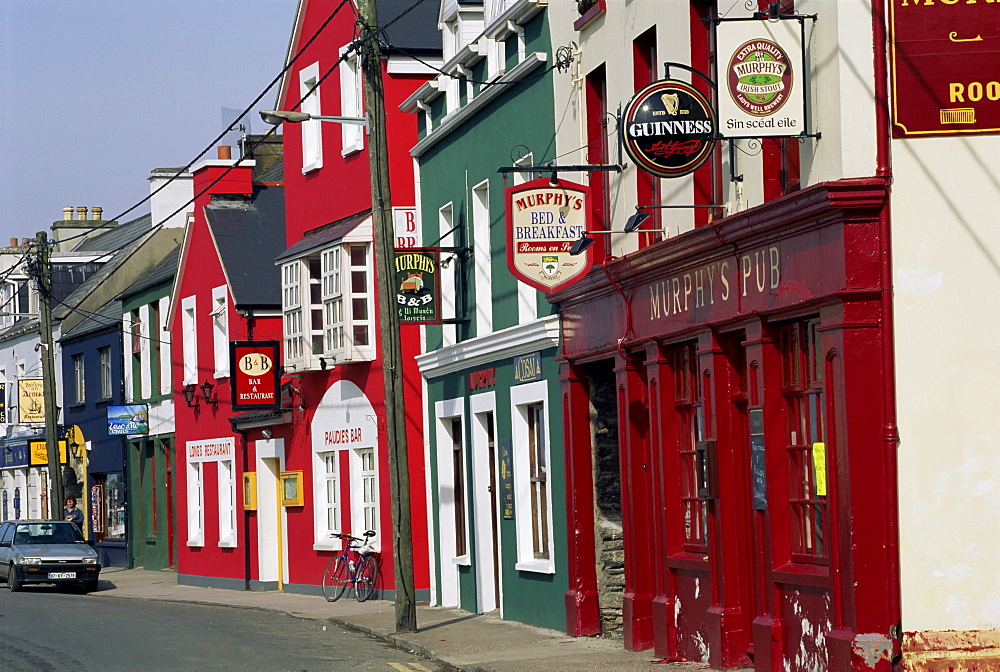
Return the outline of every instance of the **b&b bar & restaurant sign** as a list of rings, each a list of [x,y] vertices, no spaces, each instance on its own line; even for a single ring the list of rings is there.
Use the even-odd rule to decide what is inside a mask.
[[[552,181],[546,177],[508,188],[506,192],[507,246],[508,269],[520,280],[544,292],[551,293],[582,279],[593,266],[590,250],[575,256],[569,253],[573,243],[584,235],[590,220],[589,189],[585,186],[563,180]]]
[[[890,10],[893,137],[1000,132],[1000,3],[983,0],[892,0]]]
[[[279,341],[235,341],[230,343],[230,369],[233,373],[232,390],[232,406],[234,410],[277,410],[280,405],[280,373],[277,364],[279,360]]]

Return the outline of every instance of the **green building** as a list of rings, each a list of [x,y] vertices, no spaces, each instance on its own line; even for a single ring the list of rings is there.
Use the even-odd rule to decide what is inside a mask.
[[[538,176],[525,173],[500,173],[499,169],[542,164],[554,159],[553,55],[545,8],[532,0],[512,0],[483,4],[443,0],[440,16],[444,39],[443,74],[417,90],[402,107],[418,117],[420,141],[410,150],[418,165],[418,218],[423,246],[441,248],[440,269],[442,324],[425,326],[425,352],[418,359],[424,383],[425,441],[432,552],[432,603],[481,613],[499,609],[502,618],[557,629],[565,628],[564,596],[567,589],[567,545],[564,468],[558,357],[559,315],[543,293],[516,279],[508,269],[504,189]]]

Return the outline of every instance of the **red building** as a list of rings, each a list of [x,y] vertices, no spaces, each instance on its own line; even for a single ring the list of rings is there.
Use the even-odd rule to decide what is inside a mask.
[[[376,531],[374,543],[382,552],[382,568],[377,588],[392,592],[394,568],[389,540],[391,527],[388,460],[384,418],[385,397],[376,311],[376,287],[367,132],[363,125],[312,120],[284,125],[285,248],[267,262],[278,272],[282,323],[273,336],[282,341],[282,363],[291,394],[282,413],[246,414],[234,418],[234,428],[245,434],[257,480],[258,508],[250,524],[257,536],[257,568],[252,580],[290,590],[314,591],[327,561],[342,545],[332,534]],[[351,46],[356,37],[356,8],[330,0],[302,0],[298,7],[287,64],[276,105],[281,110],[353,118],[364,118],[361,58]],[[405,246],[406,226],[412,226],[415,206],[412,160],[407,152],[417,137],[415,118],[397,110],[400,103],[429,77],[429,67],[391,48],[382,59],[392,205]],[[428,591],[428,552],[420,377],[412,357],[419,353],[419,327],[404,325],[402,371],[405,388],[415,574],[418,596]],[[399,18],[405,7],[393,2],[378,2],[379,21],[389,42],[410,54],[439,59],[432,2]],[[280,473],[301,475],[302,501],[273,510],[275,490],[267,485]]]
[[[241,483],[253,460],[240,436],[232,430],[230,341],[279,338],[280,334],[280,294],[273,259],[284,247],[284,207],[282,190],[269,175],[254,176],[255,162],[221,159],[205,161],[192,169],[196,198],[181,250],[168,325],[171,335],[173,378],[180,386],[175,389],[176,437],[175,473],[177,566],[178,582],[243,589],[254,577],[256,537],[241,495]]]

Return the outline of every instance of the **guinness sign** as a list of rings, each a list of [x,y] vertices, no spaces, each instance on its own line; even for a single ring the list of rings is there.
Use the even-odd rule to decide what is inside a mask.
[[[704,163],[712,152],[717,135],[717,125],[714,111],[705,96],[689,83],[675,80],[660,80],[645,87],[635,94],[624,110],[621,130],[626,151],[638,167],[658,177],[675,178],[690,174]]]

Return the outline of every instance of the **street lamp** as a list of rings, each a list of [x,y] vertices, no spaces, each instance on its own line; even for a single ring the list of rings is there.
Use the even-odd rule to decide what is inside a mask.
[[[324,121],[330,121],[347,124],[360,125],[368,128],[368,118],[358,117],[330,116],[324,115],[316,115],[304,112],[273,110],[266,110],[258,112],[264,122],[273,125],[277,125],[284,122],[293,123],[300,123],[311,120]]]

